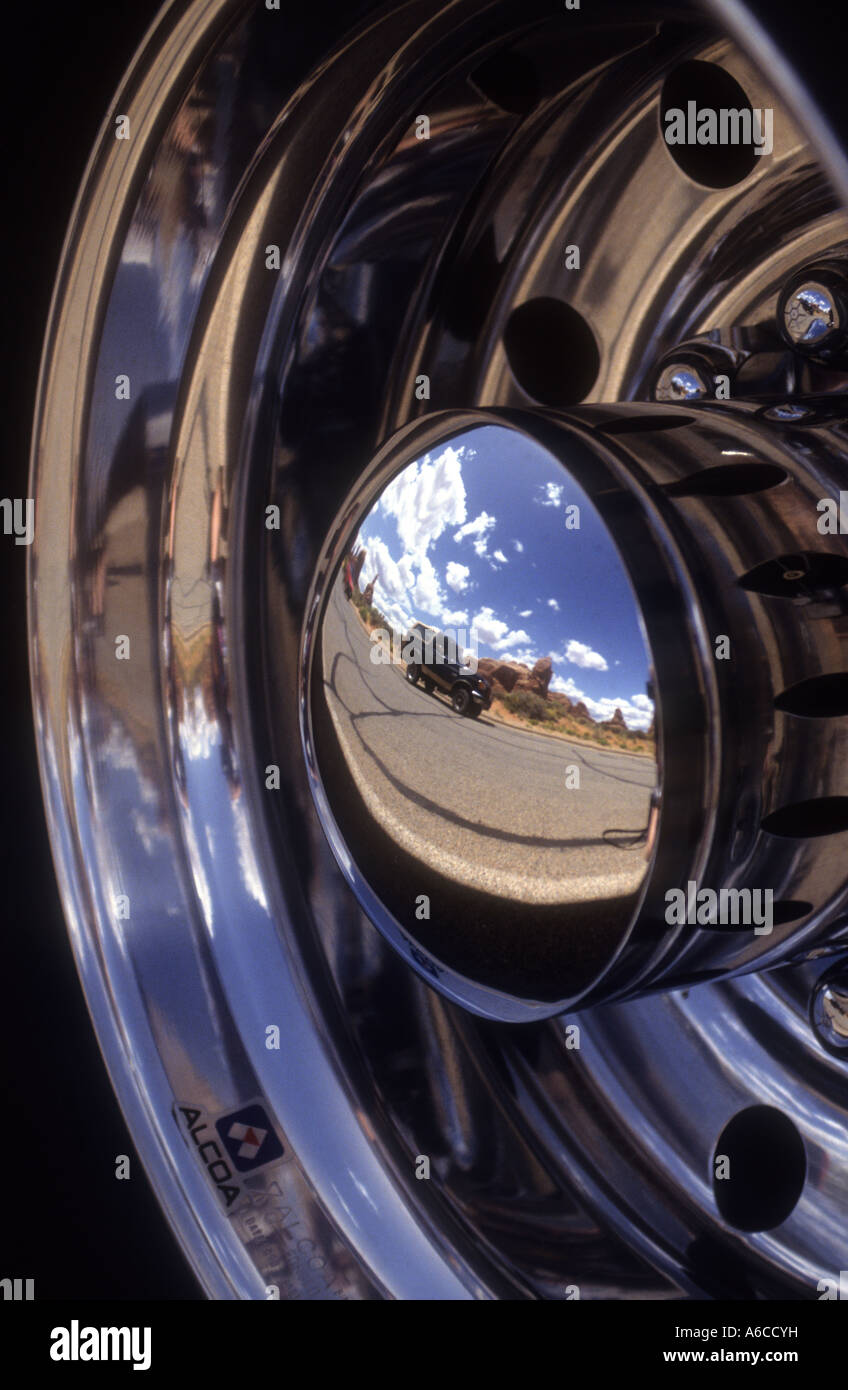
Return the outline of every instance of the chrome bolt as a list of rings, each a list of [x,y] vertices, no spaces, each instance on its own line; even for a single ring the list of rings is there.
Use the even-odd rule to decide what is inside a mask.
[[[729,386],[734,380],[746,354],[702,337],[681,342],[662,356],[656,365],[652,393],[654,400],[661,403],[686,404],[708,399],[727,399],[727,391],[718,396],[720,385]]]
[[[796,345],[822,347],[840,325],[839,310],[834,298],[824,286],[811,282],[800,287],[787,302],[784,308],[784,324],[790,340]]]
[[[781,297],[778,309],[778,323],[785,340],[797,351],[811,355],[829,355],[845,345],[848,326],[848,284],[838,272],[828,267],[813,267],[792,278]]]
[[[848,1055],[848,973],[844,969],[828,975],[818,982],[813,998],[811,1012],[812,1022],[821,1042],[831,1051],[837,1051]]]
[[[654,393],[656,401],[673,403],[704,399],[709,393],[710,387],[699,370],[689,364],[673,364],[663,369],[657,381]]]

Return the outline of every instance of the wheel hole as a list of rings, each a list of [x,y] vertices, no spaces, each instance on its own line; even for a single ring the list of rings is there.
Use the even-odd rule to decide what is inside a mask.
[[[848,715],[848,674],[838,673],[810,678],[786,689],[774,699],[776,709],[807,718],[826,718]]]
[[[804,596],[814,596],[840,588],[848,582],[848,559],[840,555],[825,553],[805,552],[800,554],[777,557],[756,567],[738,580],[739,586],[748,591],[775,597],[792,598]]]
[[[739,183],[751,174],[759,159],[752,137],[754,130],[752,107],[744,90],[732,75],[718,65],[701,61],[690,61],[677,66],[665,81],[660,98],[660,135],[672,159],[681,171],[698,184],[711,188],[727,188]],[[687,119],[693,102],[697,113],[740,112],[740,122],[746,122],[750,143],[669,143],[666,137],[672,130],[672,112],[682,112]],[[691,135],[710,135],[705,123],[695,120],[694,127],[687,130],[687,142]],[[725,133],[732,139],[733,129]]]
[[[724,1220],[738,1230],[748,1232],[771,1230],[780,1225],[791,1215],[802,1193],[806,1177],[806,1159],[803,1142],[795,1125],[780,1110],[759,1104],[739,1112],[722,1131],[713,1158],[713,1188],[717,1207]]]
[[[787,480],[788,474],[778,466],[767,464],[741,464],[712,467],[665,486],[663,490],[669,497],[729,497],[755,494],[776,487]]]
[[[777,810],[762,821],[762,830],[777,837],[808,839],[839,833],[848,830],[848,797],[837,796],[816,799],[788,805]]]
[[[813,912],[814,907],[812,903],[800,900],[780,900],[773,903],[772,912],[772,919],[773,925],[778,926],[800,920]]]
[[[504,333],[504,348],[515,379],[527,394],[542,403],[553,407],[574,405],[585,399],[595,384],[600,366],[599,351],[591,329],[579,312],[569,305],[553,298],[539,297],[526,302],[512,311]]]

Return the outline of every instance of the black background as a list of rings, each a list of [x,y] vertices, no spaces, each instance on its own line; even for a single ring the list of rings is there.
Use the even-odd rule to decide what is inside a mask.
[[[109,1083],[80,987],[57,892],[41,803],[27,670],[25,577],[27,549],[0,535],[2,658],[2,854],[0,1028],[3,1085],[0,1107],[0,1277],[35,1278],[35,1299],[95,1298],[198,1299],[203,1293],[184,1261],[148,1185]],[[16,11],[14,37],[0,45],[3,163],[3,257],[4,279],[2,496],[27,497],[27,473],[36,382],[50,298],[67,225],[89,153],[127,65],[159,5],[148,0],[110,6],[61,4],[51,0]],[[115,1157],[123,1152],[132,1158],[131,1180],[115,1180]]]

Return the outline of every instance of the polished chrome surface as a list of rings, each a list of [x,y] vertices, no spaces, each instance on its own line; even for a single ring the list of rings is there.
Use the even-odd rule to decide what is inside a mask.
[[[814,282],[807,282],[793,292],[783,310],[784,325],[793,344],[801,348],[814,349],[826,346],[828,341],[843,327],[834,297],[825,286]]]
[[[360,513],[342,541],[343,561],[328,571],[308,693],[307,759],[318,767],[317,803],[341,867],[364,906],[411,961],[423,958],[425,977],[451,981],[454,996],[497,1015],[498,1005],[462,988],[455,971],[484,986],[513,973],[518,958],[528,979],[570,976],[569,997],[583,976],[616,950],[637,910],[652,856],[659,788],[645,623],[611,532],[576,474],[527,435],[493,424],[440,436],[420,455],[417,436],[367,472],[358,501]],[[450,706],[455,677],[423,666],[411,629],[440,619],[458,650],[472,652],[473,678],[493,701],[462,718]],[[352,595],[346,600],[344,565],[353,563]],[[341,507],[345,520],[355,511],[352,498]]]
[[[683,341],[772,321],[787,278],[848,244],[840,157],[802,102],[791,117],[761,65],[720,35],[661,23],[662,10],[596,3],[591,17],[505,0],[393,5],[335,44],[313,26],[295,55],[282,14],[254,5],[199,0],[164,8],[115,101],[135,135],[121,142],[106,120],[70,227],[45,350],[33,452],[36,537],[30,560],[33,688],[46,803],[72,940],[98,1034],[141,1157],[186,1253],[212,1297],[562,1298],[577,1283],[584,1298],[809,1291],[842,1260],[840,1204],[848,1171],[840,1061],[818,1042],[808,1005],[844,917],[841,834],[776,847],[755,822],[795,797],[841,795],[842,724],[777,710],[764,724],[755,718],[772,697],[841,664],[844,588],[815,565],[815,483],[825,497],[844,449],[840,409],[783,395],[762,404],[705,407],[716,419],[650,435],[604,432],[627,408],[586,404],[651,398],[655,364]],[[580,409],[545,423],[545,448],[564,431],[621,472],[651,467],[665,515],[698,537],[745,665],[707,677],[710,631],[682,583],[682,649],[702,683],[696,707],[716,714],[665,769],[709,794],[684,803],[701,824],[701,851],[747,865],[812,910],[764,938],[703,931],[622,957],[622,991],[684,966],[690,983],[798,955],[806,964],[585,1011],[559,1020],[514,1030],[456,1008],[391,950],[361,908],[314,804],[318,765],[300,757],[305,645],[316,632],[315,573],[358,521],[344,501],[389,439],[437,411]],[[740,184],[707,190],[682,175],[658,135],[658,103],[665,74],[693,56],[728,68],[755,105],[776,107],[775,150]],[[805,1142],[808,1178],[800,1202],[780,1230],[742,1236],[723,1220],[707,1177],[716,1144],[737,1112],[759,1104],[783,1110]],[[284,1158],[248,1176],[231,1205],[205,1169],[198,1128],[255,1101],[265,1107]],[[787,482],[751,496],[675,498],[662,488],[702,465],[708,432],[714,444],[786,471]],[[718,776],[737,756],[748,798],[740,825],[733,783]],[[735,580],[755,570],[778,594],[743,590]],[[675,720],[658,682],[664,741]],[[581,268],[567,268],[565,246],[581,249]]]
[[[848,1058],[848,979],[843,967],[819,980],[814,991],[811,1009],[812,1021],[818,1035],[826,1047],[837,1055]]]
[[[650,989],[669,988],[771,965],[838,944],[848,909],[841,840],[847,824],[842,788],[848,702],[844,624],[848,547],[835,535],[821,549],[819,498],[838,495],[846,412],[830,398],[806,402],[805,432],[797,436],[754,404],[702,405],[688,413],[649,405],[580,407],[566,414],[522,411],[429,415],[387,443],[330,529],[332,548],[319,562],[303,659],[306,759],[319,770],[312,791],[339,864],[368,914],[410,963],[447,995],[493,1018],[531,1018]],[[611,752],[609,726],[569,724],[555,743],[525,729],[505,741],[501,701],[473,731],[402,680],[403,653],[377,665],[392,618],[373,612],[381,584],[399,632],[410,627],[416,599],[445,614],[439,583],[461,531],[429,551],[465,487],[467,477],[476,515],[490,521],[474,575],[482,607],[463,643],[480,620],[497,649],[496,613],[484,600],[498,570],[494,495],[525,536],[536,588],[557,583],[566,625],[592,613],[596,650],[580,642],[575,659],[613,667],[613,652],[641,646],[642,683],[658,694],[657,765],[626,729]],[[527,498],[550,498],[564,514],[560,546],[533,549]],[[345,603],[341,568],[358,549],[369,598],[363,612]],[[694,903],[701,890],[733,895],[728,916],[710,916]],[[583,531],[565,532],[565,496],[580,504]],[[637,690],[627,713],[653,717],[653,702]],[[669,912],[669,892],[687,898],[686,920]],[[557,696],[547,690],[534,707],[543,718]],[[570,649],[569,626],[557,644],[558,665]],[[535,841],[518,814],[539,816]],[[411,548],[395,561],[384,537]],[[548,468],[533,468],[544,442]],[[586,778],[569,789],[568,768]],[[788,530],[798,553],[784,557]],[[471,483],[496,478],[488,494]],[[605,824],[615,807],[621,828]]]
[[[798,353],[834,366],[842,364],[848,340],[848,284],[842,263],[807,267],[792,277],[783,292],[778,307],[778,319],[785,339]]]
[[[715,330],[679,344],[659,360],[654,370],[652,391],[646,393],[662,404],[685,404],[690,401],[713,399],[727,400],[740,395],[755,395],[764,390],[791,390],[795,379],[786,380],[786,363],[774,360],[774,354],[767,351],[776,345],[767,325],[759,324],[745,328],[735,327],[730,334],[734,344],[722,342],[720,332]],[[748,373],[743,390],[738,389],[739,373],[744,364]]]
[[[662,369],[655,390],[656,401],[668,403],[681,403],[691,400],[704,399],[708,394],[711,381],[696,368],[683,364],[673,364]]]

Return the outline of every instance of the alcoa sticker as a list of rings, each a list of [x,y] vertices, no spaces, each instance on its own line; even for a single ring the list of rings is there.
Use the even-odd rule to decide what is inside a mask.
[[[264,1101],[260,1098],[223,1113],[213,1120],[201,1105],[176,1102],[173,1107],[174,1116],[188,1144],[195,1148],[227,1211],[232,1209],[242,1194],[241,1177],[284,1161],[287,1154],[274,1128]]]

